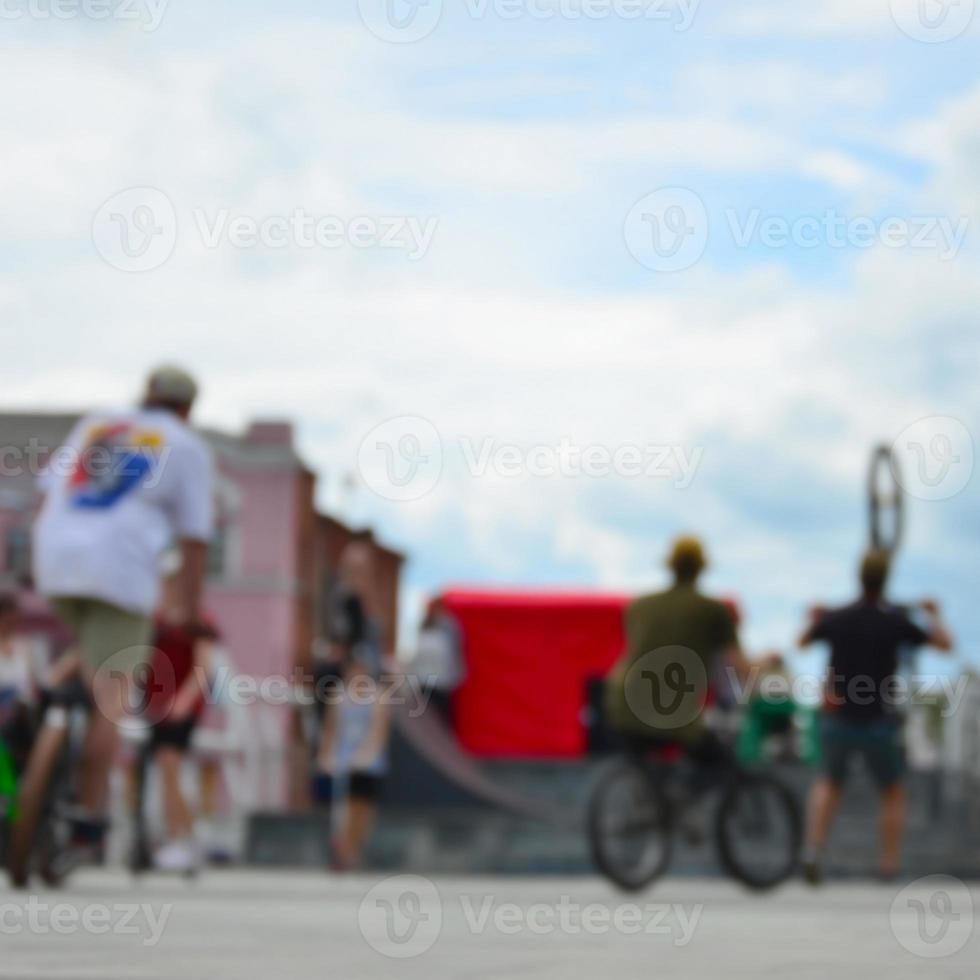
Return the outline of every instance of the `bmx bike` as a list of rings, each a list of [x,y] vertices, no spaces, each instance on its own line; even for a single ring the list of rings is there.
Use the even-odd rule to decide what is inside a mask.
[[[720,863],[728,874],[751,889],[761,891],[776,887],[794,874],[799,864],[803,836],[801,812],[793,793],[775,776],[746,768],[726,748],[723,761],[708,772],[686,757],[680,745],[667,743],[652,750],[649,756],[633,754],[614,759],[596,785],[588,807],[588,835],[593,861],[603,875],[624,891],[638,891],[648,886],[667,871],[674,849],[675,837],[685,829],[685,823],[697,808],[705,807],[712,816],[713,837]]]

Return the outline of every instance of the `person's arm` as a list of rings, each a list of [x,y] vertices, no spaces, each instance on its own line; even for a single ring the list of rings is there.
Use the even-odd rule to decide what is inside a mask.
[[[928,628],[925,632],[925,643],[943,652],[949,653],[953,650],[954,642],[952,634],[943,620],[939,604],[936,600],[924,600],[918,604],[928,617]]]
[[[174,535],[179,543],[182,558],[180,587],[184,621],[190,627],[198,625],[207,569],[208,546],[214,529],[213,464],[210,454],[202,442],[190,442],[176,448],[169,462],[174,482]]]
[[[171,711],[171,718],[177,722],[190,717],[201,698],[207,695],[207,679],[211,673],[214,643],[209,638],[199,638],[195,641],[193,650],[194,667],[175,695]]]
[[[827,612],[825,608],[820,606],[815,606],[810,609],[808,614],[809,618],[809,624],[799,638],[798,645],[800,648],[804,648],[819,640],[823,639],[823,629],[825,622]]]
[[[208,545],[206,541],[187,538],[181,541],[180,545],[182,557],[181,574],[181,595],[184,620],[187,625],[194,626],[199,623],[203,592],[207,569]]]

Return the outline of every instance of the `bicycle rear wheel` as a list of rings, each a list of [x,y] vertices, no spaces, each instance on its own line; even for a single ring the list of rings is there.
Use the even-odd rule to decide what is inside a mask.
[[[598,782],[591,798],[588,815],[588,829],[591,853],[598,870],[621,889],[628,891],[639,891],[662,875],[671,857],[673,824],[669,802],[662,788],[648,771],[636,763],[622,762],[612,767]]]
[[[802,844],[802,821],[797,801],[787,787],[770,775],[740,772],[727,788],[719,804],[716,823],[716,841],[721,862],[727,872],[750,888],[757,890],[766,890],[781,884],[794,874],[798,866]]]

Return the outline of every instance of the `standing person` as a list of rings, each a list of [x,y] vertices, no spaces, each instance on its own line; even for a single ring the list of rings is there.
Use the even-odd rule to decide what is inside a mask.
[[[927,630],[914,623],[905,611],[889,604],[884,597],[889,571],[889,556],[875,551],[865,556],[860,567],[861,596],[853,603],[835,611],[814,610],[811,623],[800,639],[801,648],[821,640],[830,644],[830,663],[821,723],[824,772],[811,791],[809,803],[809,823],[804,868],[806,879],[815,885],[821,880],[824,849],[841,801],[848,768],[853,757],[862,756],[881,793],[881,847],[879,872],[886,881],[898,873],[906,815],[905,762],[901,718],[893,711],[900,651],[928,644],[948,653],[954,644],[934,601],[920,603],[929,620]]]
[[[334,864],[340,870],[356,869],[361,865],[365,848],[373,825],[384,777],[388,768],[387,748],[390,730],[390,712],[378,682],[378,672],[365,648],[361,647],[354,652],[345,664],[338,700],[326,714],[317,759],[316,796],[318,803],[332,805],[339,802],[338,783],[346,783],[346,804],[334,844]]]
[[[165,580],[164,599],[155,621],[155,631],[144,715],[151,723],[147,755],[156,762],[161,775],[165,826],[168,841],[154,854],[154,863],[160,870],[186,872],[195,870],[201,861],[194,835],[194,818],[181,784],[181,772],[197,725],[206,707],[207,686],[213,663],[214,647],[220,636],[210,619],[204,617],[196,630],[187,630],[178,572]]]
[[[161,367],[150,374],[141,406],[135,410],[87,416],[77,424],[63,447],[54,454],[43,484],[44,502],[34,529],[34,577],[39,591],[49,599],[56,613],[74,633],[81,675],[99,708],[91,715],[81,764],[77,836],[97,850],[101,842],[108,791],[108,778],[118,739],[117,724],[122,720],[137,666],[145,662],[153,612],[158,602],[160,556],[176,540],[182,553],[181,587],[184,628],[196,629],[206,568],[207,545],[212,533],[212,461],[206,444],[187,424],[198,391],[195,381],[179,367]],[[41,731],[25,776],[22,799],[43,797],[52,755],[61,733]],[[11,868],[16,884],[24,883],[26,867]],[[22,834],[32,835],[31,822],[25,820]]]
[[[423,686],[429,690],[431,703],[435,706],[447,724],[453,725],[453,694],[465,679],[462,632],[458,623],[446,608],[442,598],[435,598],[428,605],[425,617],[420,627],[417,652],[412,664],[412,670]]]

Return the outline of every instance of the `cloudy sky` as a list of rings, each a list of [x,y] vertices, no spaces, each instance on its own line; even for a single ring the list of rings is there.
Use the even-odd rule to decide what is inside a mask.
[[[909,530],[894,584],[897,597],[943,597],[965,656],[977,656],[980,616],[975,599],[980,518],[971,434],[977,430],[980,182],[980,20],[971,1],[907,0],[687,0],[382,0],[261,3],[214,0],[4,0],[1,19],[0,316],[6,340],[0,401],[5,408],[83,407],[133,398],[142,371],[161,358],[185,361],[206,381],[201,420],[237,429],[256,416],[294,418],[303,454],[323,473],[323,501],[409,552],[407,607],[446,583],[540,584],[621,590],[662,583],[661,556],[675,532],[703,533],[714,557],[710,586],[742,597],[754,648],[788,644],[809,601],[845,599],[867,531],[864,479],[872,446],[896,442],[909,495]]]

